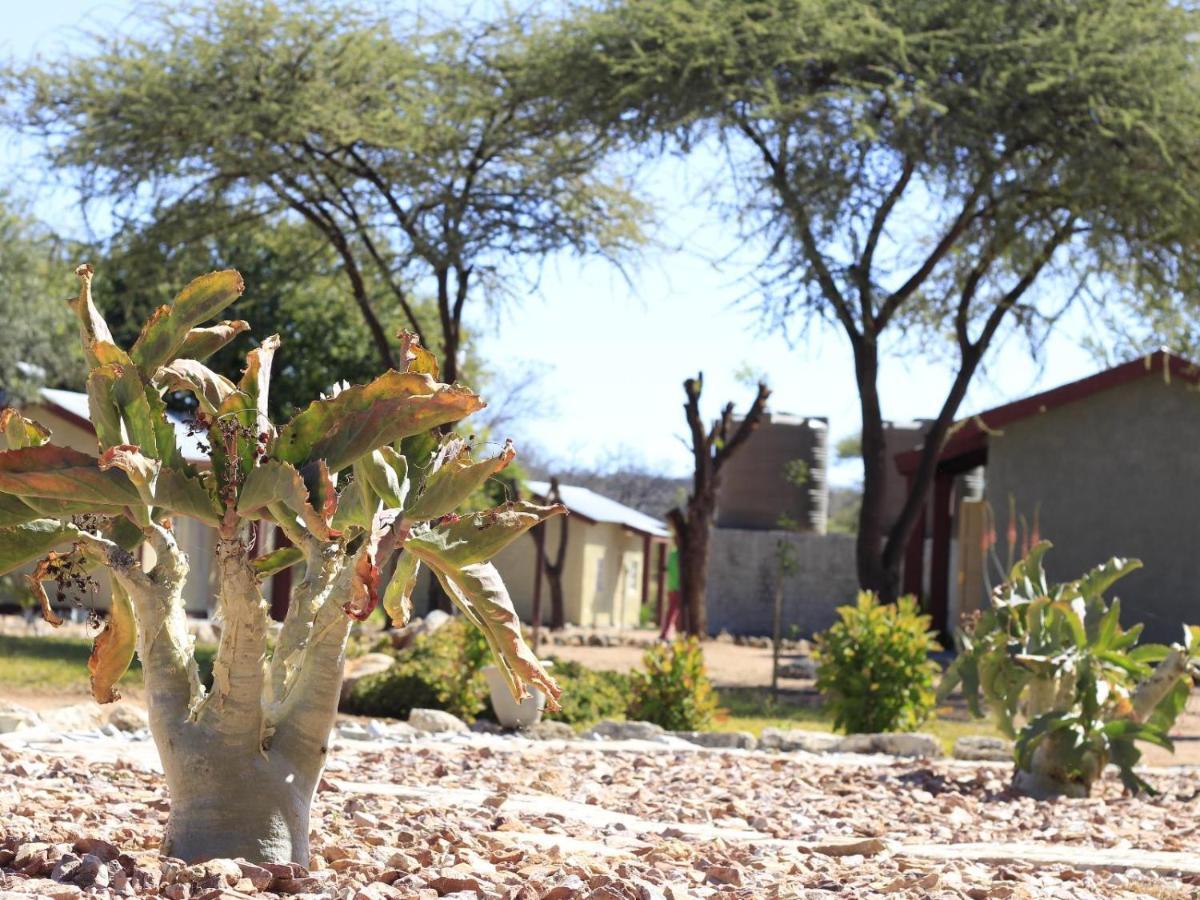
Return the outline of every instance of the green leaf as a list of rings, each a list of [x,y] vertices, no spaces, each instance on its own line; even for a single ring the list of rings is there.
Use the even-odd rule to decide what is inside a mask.
[[[112,367],[117,370],[117,375],[112,383],[111,396],[122,419],[127,440],[123,442],[139,446],[145,455],[158,460],[158,435],[152,410],[146,392],[146,385],[133,367],[116,364]]]
[[[242,320],[227,320],[210,327],[200,327],[190,329],[176,355],[181,358],[203,361],[241,334],[249,330],[249,324]]]
[[[269,518],[267,508],[280,502],[298,516],[313,535],[324,541],[332,540],[338,533],[330,529],[329,522],[309,503],[309,492],[299,471],[291,465],[275,460],[266,460],[261,465],[250,470],[243,484],[238,503],[238,514],[246,518]]]
[[[519,700],[526,696],[525,683],[534,684],[547,695],[547,703],[551,710],[558,709],[559,687],[547,673],[524,641],[521,632],[521,624],[508,593],[498,572],[491,563],[468,565],[460,569],[440,569],[435,564],[431,566],[446,591],[468,619],[479,628],[487,640],[496,662],[514,698]]]
[[[393,626],[402,627],[410,620],[412,612],[411,596],[416,586],[420,563],[418,556],[402,550],[397,558],[397,563],[391,579],[384,593],[383,606]]]
[[[405,511],[405,518],[412,523],[434,519],[454,511],[490,478],[508,466],[516,454],[511,440],[506,442],[500,454],[477,463],[471,461],[469,442],[453,438],[443,446],[432,472],[425,480],[424,489],[410,508]]]
[[[487,561],[531,528],[552,516],[565,513],[566,509],[562,505],[542,506],[523,501],[460,517],[455,521],[410,537],[405,544],[405,549],[416,555],[433,567],[456,568]]]
[[[1077,583],[1081,595],[1088,597],[1101,595],[1114,583],[1131,572],[1142,567],[1142,561],[1135,559],[1124,559],[1115,557],[1096,567],[1082,577]]]
[[[1119,629],[1120,607],[1119,599],[1114,599],[1112,604],[1101,618],[1096,628],[1095,634],[1092,638],[1093,649],[1097,651],[1104,651],[1111,648]]]
[[[0,529],[0,575],[6,574],[26,564],[42,557],[54,547],[75,539],[79,532],[74,526],[50,519],[39,519],[11,528]]]
[[[95,503],[104,506],[140,504],[141,500],[137,490],[123,473],[99,469],[96,458],[69,448],[48,444],[0,453],[0,492],[26,497],[41,497],[49,499]]]
[[[449,422],[456,421],[485,406],[478,396],[464,388],[436,383],[428,375],[390,371],[367,385],[351,387],[330,398],[315,401],[282,428],[271,453],[276,459],[297,465],[313,460],[325,459],[331,472],[338,472],[373,450]]]
[[[1130,659],[1137,663],[1150,665],[1161,661],[1169,655],[1171,648],[1166,645],[1154,643],[1147,643],[1132,649],[1127,654]]]
[[[97,342],[113,344],[113,337],[106,323],[93,302],[91,289],[93,270],[89,263],[78,266],[75,272],[80,282],[80,291],[76,298],[69,302],[79,321],[81,337],[85,357],[90,370],[101,364],[97,357],[94,349]]]
[[[228,479],[227,447],[221,427],[236,423],[239,427],[233,436],[240,472],[248,472],[255,466],[262,436],[270,437],[272,428],[267,411],[269,396],[270,372],[274,354],[279,345],[278,335],[271,335],[247,355],[245,368],[238,384],[238,390],[226,397],[221,404],[209,433],[213,469]]]
[[[115,383],[121,370],[115,365],[109,364],[95,367],[89,373],[86,387],[89,401],[89,418],[96,432],[99,448],[105,448],[118,445],[125,441],[120,414],[114,396]]]
[[[259,578],[266,578],[276,574],[304,560],[304,555],[300,548],[290,546],[279,548],[263,556],[254,559],[251,564]]]
[[[390,446],[386,445],[362,457],[354,463],[355,478],[364,481],[388,509],[403,509],[409,489],[407,460]]]
[[[338,495],[336,511],[331,524],[335,531],[344,532],[356,527],[365,531],[370,528],[373,519],[380,507],[380,500],[365,477],[356,475],[345,484]]]
[[[48,514],[40,514],[19,498],[6,494],[0,494],[0,528],[7,528],[29,522],[42,517]]]
[[[213,371],[195,359],[180,358],[175,360],[169,365],[161,367],[155,374],[155,383],[166,390],[191,392],[197,400],[201,409],[209,416],[215,416],[228,397],[237,391],[237,387],[227,378]]]
[[[12,406],[0,410],[0,451],[20,449],[32,446],[41,446],[50,440],[50,432],[40,424],[22,416]]]
[[[245,289],[241,275],[232,270],[211,273],[195,279],[177,296],[172,305],[159,307],[146,323],[130,352],[131,359],[144,373],[151,374],[172,360],[188,338],[191,329],[214,317],[237,299]]]
[[[144,505],[159,508],[196,519],[212,526],[220,525],[222,518],[222,505],[200,479],[163,466],[161,461],[148,458],[135,446],[121,445],[106,451],[99,460],[100,469],[117,468],[124,472],[136,488]]]
[[[186,460],[178,448],[175,426],[167,417],[166,406],[156,387],[151,384],[145,384],[145,392],[155,436],[156,456],[164,465],[182,474],[193,476],[197,475],[195,466]]]

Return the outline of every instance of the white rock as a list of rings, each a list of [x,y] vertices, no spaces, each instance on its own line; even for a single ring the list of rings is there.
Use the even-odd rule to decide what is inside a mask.
[[[585,733],[584,737],[595,738],[602,738],[612,740],[646,740],[657,741],[665,735],[664,729],[653,723],[641,721],[621,721],[605,719],[597,723]]]
[[[876,734],[853,734],[841,739],[836,748],[837,752],[868,754],[877,753],[903,757],[916,757],[941,758],[944,754],[940,741],[932,735],[921,733],[880,733]]]
[[[822,732],[818,732],[795,729],[783,730],[772,728],[764,728],[759,739],[759,748],[764,749],[774,749],[783,752],[802,751],[812,753],[836,752],[842,739],[838,735]]]
[[[57,732],[83,732],[99,730],[107,721],[107,712],[95,703],[87,703],[68,706],[44,712],[41,717],[43,725]]]
[[[418,708],[411,711],[408,720],[408,724],[418,731],[430,733],[457,732],[468,732],[469,728],[464,722],[451,714],[442,710],[422,709]]]
[[[1013,757],[1013,745],[1012,741],[996,737],[986,736],[963,736],[956,740],[953,749],[953,756],[958,759],[974,761],[1011,761]]]
[[[36,712],[16,704],[5,701],[0,701],[0,734],[12,732],[21,729],[34,727],[40,723],[40,718]]]
[[[139,708],[123,702],[112,706],[108,713],[108,723],[123,732],[136,732],[148,729],[149,725],[146,713]]]
[[[716,732],[712,731],[673,731],[672,735],[693,744],[710,748],[735,749],[746,749],[751,750],[756,747],[757,741],[751,733],[743,731]]]

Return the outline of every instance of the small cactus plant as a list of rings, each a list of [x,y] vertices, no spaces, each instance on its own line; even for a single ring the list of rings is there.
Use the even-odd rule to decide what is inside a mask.
[[[92,297],[92,269],[83,265],[75,307],[87,364],[89,409],[99,442],[97,457],[53,444],[46,430],[9,409],[0,414],[0,575],[33,563],[29,581],[48,621],[57,624],[42,583],[107,569],[112,585],[112,608],[89,661],[93,695],[102,704],[117,699],[115,685],[137,652],[143,665],[151,729],[162,758],[172,803],[162,852],[191,861],[221,856],[307,864],[310,803],[323,766],[336,713],[348,630],[382,604],[396,622],[406,621],[419,566],[428,566],[469,621],[482,632],[514,695],[535,683],[554,704],[560,690],[522,640],[518,617],[490,557],[525,531],[564,508],[517,503],[459,517],[456,507],[516,455],[510,443],[494,458],[474,460],[467,442],[437,432],[485,405],[467,388],[439,383],[435,358],[408,335],[402,335],[405,371],[389,371],[367,385],[338,387],[278,428],[267,417],[271,362],[279,338],[269,336],[250,354],[237,384],[205,367],[203,359],[247,328],[241,321],[203,327],[240,297],[244,282],[234,270],[199,277],[149,318],[132,347],[118,348]],[[171,520],[181,515],[215,528],[216,608],[223,622],[210,690],[200,683],[181,597],[189,565],[175,538]],[[184,460],[164,411],[165,391],[192,393],[212,461],[207,469]],[[260,588],[264,578],[294,564],[303,568],[273,650],[268,652],[268,605]],[[260,520],[275,523],[292,545],[256,558],[251,551],[254,526]],[[399,553],[394,577],[383,591],[380,572]],[[137,552],[144,542],[153,550],[153,566],[146,572]]]

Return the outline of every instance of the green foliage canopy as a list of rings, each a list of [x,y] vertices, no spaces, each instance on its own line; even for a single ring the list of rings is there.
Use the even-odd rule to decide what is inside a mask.
[[[5,336],[0,342],[0,405],[35,400],[38,387],[81,388],[85,374],[82,357],[74,341],[76,326],[68,304],[62,299],[71,292],[70,282],[56,277],[64,268],[62,248],[11,198],[0,192],[0,319],[4,324]]]
[[[1186,294],[1196,277],[1194,245],[1200,237],[1200,76],[1193,37],[1200,28],[1200,11],[1165,0],[1027,0],[1001,4],[980,0],[895,3],[888,0],[608,0],[579,15],[559,44],[560,68],[576,74],[563,85],[586,115],[624,131],[634,142],[691,147],[713,138],[723,149],[729,190],[711,190],[748,236],[764,240],[768,255],[760,271],[764,312],[781,326],[824,320],[845,333],[853,351],[863,416],[864,497],[858,532],[861,583],[894,595],[903,549],[930,485],[935,457],[984,354],[999,336],[1018,328],[1038,342],[1069,301],[1081,295],[1134,310],[1152,293]],[[914,346],[947,353],[956,365],[903,512],[887,535],[881,511],[888,473],[877,379],[881,354]]]
[[[502,299],[526,273],[524,263],[561,250],[623,256],[640,242],[644,211],[607,161],[611,143],[605,131],[579,123],[552,90],[559,75],[541,63],[545,27],[522,17],[446,28],[367,12],[348,4],[327,5],[295,0],[225,0],[212,4],[160,5],[141,37],[97,35],[94,54],[39,63],[10,73],[11,120],[44,139],[46,160],[57,170],[74,172],[86,200],[104,199],[133,221],[177,219],[197,234],[210,234],[236,216],[250,220],[285,212],[315,230],[336,254],[383,367],[400,368],[379,312],[381,295],[401,310],[410,329],[430,344],[411,292],[416,284],[436,298],[445,381],[458,378],[464,307],[474,291],[490,302]],[[370,285],[370,272],[382,283],[382,293]]]

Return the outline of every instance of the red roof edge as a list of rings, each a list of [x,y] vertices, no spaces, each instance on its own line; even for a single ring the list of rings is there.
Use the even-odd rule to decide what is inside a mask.
[[[1032,417],[1153,374],[1161,374],[1165,381],[1175,378],[1194,384],[1200,383],[1200,365],[1163,348],[1084,378],[977,414],[960,421],[959,427],[946,442],[938,457],[940,463],[986,448],[989,434],[1013,422]],[[901,474],[908,475],[916,470],[922,450],[918,447],[896,454],[894,463]]]

